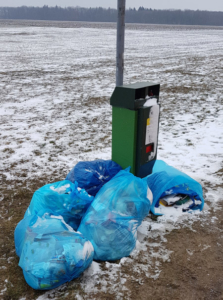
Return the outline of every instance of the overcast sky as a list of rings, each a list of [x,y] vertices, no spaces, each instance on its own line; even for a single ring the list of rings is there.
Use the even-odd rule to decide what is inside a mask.
[[[189,0],[185,1],[175,0],[158,0],[154,1],[142,0],[126,0],[126,8],[133,7],[138,8],[139,6],[143,6],[147,8],[158,9],[187,9],[198,10],[196,9],[202,10],[223,11],[223,0]],[[24,5],[29,6],[42,6],[44,5],[53,6],[57,5],[63,7],[71,6],[92,7],[97,7],[99,6],[107,8],[109,7],[116,8],[117,4],[117,0],[62,0],[4,0],[0,0],[0,6],[20,6]]]

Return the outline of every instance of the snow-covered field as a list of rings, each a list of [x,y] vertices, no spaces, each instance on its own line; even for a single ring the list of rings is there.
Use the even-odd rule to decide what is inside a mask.
[[[8,188],[13,190],[15,180],[25,181],[28,186],[29,179],[49,178],[47,184],[58,178],[63,180],[70,169],[80,160],[111,159],[111,110],[109,99],[115,86],[115,54],[116,32],[114,26],[108,24],[97,26],[90,25],[59,28],[58,26],[46,27],[17,26],[16,22],[10,25],[0,23],[0,177],[2,181],[0,199],[0,217],[2,221],[9,217],[4,202],[4,189]],[[153,81],[161,84],[160,98],[162,107],[160,125],[158,158],[180,169],[197,180],[208,189],[206,196],[217,207],[218,201],[222,200],[223,139],[223,96],[222,92],[223,78],[223,28],[128,25],[126,29],[125,73],[124,83],[144,81]],[[209,213],[210,205],[206,204],[203,214],[166,216],[155,222],[148,217],[139,228],[138,240],[136,249],[129,258],[124,258],[119,262],[102,264],[95,262],[84,274],[79,283],[82,294],[76,293],[77,299],[82,299],[83,295],[88,295],[86,299],[93,299],[97,293],[102,291],[113,295],[115,299],[131,299],[131,292],[124,283],[133,276],[142,285],[142,276],[158,278],[161,271],[161,262],[170,260],[171,252],[165,246],[167,232],[182,226],[191,226],[195,220],[202,219]],[[48,294],[55,298],[66,295],[66,288],[41,295],[38,299],[45,299]],[[134,275],[123,273],[122,265],[133,266]],[[0,293],[4,295],[6,288],[3,282],[0,286]],[[2,268],[7,268],[8,264],[2,257]]]

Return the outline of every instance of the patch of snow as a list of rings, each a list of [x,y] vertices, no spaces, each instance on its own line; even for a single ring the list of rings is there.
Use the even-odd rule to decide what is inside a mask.
[[[145,107],[149,107],[155,105],[157,105],[157,99],[153,98],[149,99],[145,102],[143,106]]]
[[[52,184],[50,187],[50,189],[60,194],[63,194],[70,186],[70,184],[65,184],[65,185],[55,188]]]
[[[0,203],[4,198],[4,196],[1,192],[0,195]]]
[[[209,245],[204,245],[204,246],[201,250],[201,252],[206,250],[212,246]]]
[[[94,253],[94,249],[90,241],[86,241],[84,244],[83,251],[82,249],[83,255],[83,259],[88,259],[91,255],[93,251]]]

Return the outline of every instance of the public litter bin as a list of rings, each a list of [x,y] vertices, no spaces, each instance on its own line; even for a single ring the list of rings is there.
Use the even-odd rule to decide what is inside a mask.
[[[157,157],[158,136],[159,126],[159,119],[160,111],[159,98],[160,84],[148,82],[141,82],[143,83],[138,83],[120,86],[116,87],[111,97],[110,102],[112,106],[112,160],[119,164],[123,168],[131,167],[131,172],[135,175],[142,178],[152,173],[152,169]]]

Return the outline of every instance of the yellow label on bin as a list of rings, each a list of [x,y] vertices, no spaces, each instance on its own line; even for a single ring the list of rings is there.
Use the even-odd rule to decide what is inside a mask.
[[[147,121],[147,126],[150,125],[150,118],[148,118]]]

